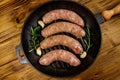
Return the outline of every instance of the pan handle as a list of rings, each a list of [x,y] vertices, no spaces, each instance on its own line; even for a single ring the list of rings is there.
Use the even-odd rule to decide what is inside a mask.
[[[20,63],[23,64],[29,63],[28,62],[26,58],[23,59],[20,55],[20,51],[22,48],[21,44],[17,45],[15,49],[16,49],[16,54]]]
[[[110,10],[106,10],[102,12],[102,15],[105,19],[106,20],[112,19],[110,18],[115,15],[120,14],[120,4],[119,4]]]
[[[100,24],[110,19],[111,19],[111,17],[115,15],[120,14],[120,4],[119,4],[113,8],[109,10],[105,10],[101,13],[99,13],[95,14],[95,16],[97,20]]]

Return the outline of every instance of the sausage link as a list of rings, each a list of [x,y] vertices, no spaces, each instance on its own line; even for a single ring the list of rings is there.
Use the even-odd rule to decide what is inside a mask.
[[[68,63],[72,66],[76,66],[80,65],[81,62],[80,61],[77,57],[70,52],[65,50],[59,49],[61,50],[55,50],[51,51],[44,55],[39,59],[39,63],[42,65],[45,65],[46,66],[51,64],[52,62],[56,61],[60,60],[58,61],[62,61]]]
[[[78,38],[85,36],[85,31],[79,26],[75,24],[68,22],[58,22],[51,24],[46,27],[46,28],[42,30],[41,34],[43,35],[41,36],[47,37],[56,33],[62,32],[66,32],[70,33],[74,35]]]
[[[58,45],[64,45],[70,48],[77,54],[82,54],[83,50],[82,46],[81,45],[78,41],[73,38],[66,35],[53,35],[55,36],[51,36],[47,38],[40,43],[40,47],[43,49],[45,49]]]
[[[62,9],[55,9],[57,10],[53,10],[45,14],[42,18],[44,23],[47,24],[53,21],[60,19],[67,20],[71,22],[75,23],[81,26],[84,26],[84,22],[82,18],[77,14],[74,12],[70,10]]]

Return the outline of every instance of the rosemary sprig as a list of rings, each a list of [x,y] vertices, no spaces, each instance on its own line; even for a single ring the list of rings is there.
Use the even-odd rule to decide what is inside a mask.
[[[37,33],[38,30],[40,30],[40,26],[36,26],[33,30],[33,27],[31,27],[32,39],[31,37],[32,45],[31,43],[32,49],[28,52],[33,52],[31,51],[36,50],[39,45],[40,44],[36,42],[38,41],[36,41],[40,35],[40,34]]]
[[[90,40],[90,31],[88,27],[87,28],[87,36],[88,42],[86,51],[87,53],[90,47],[91,47]]]
[[[91,41],[91,35],[90,30],[88,26],[87,25],[85,29],[86,35],[86,39],[80,38],[82,42],[83,43],[87,46],[84,46],[85,50],[86,51],[82,51],[84,52],[80,55],[80,58],[85,58],[87,55],[88,50],[89,50],[92,45],[90,39]]]
[[[81,38],[82,42],[84,42],[85,43],[87,47],[86,46],[85,52],[89,52],[88,51],[92,45],[90,39],[91,41],[91,36],[89,35],[91,35],[89,27],[87,26],[85,29],[87,39],[85,39]]]

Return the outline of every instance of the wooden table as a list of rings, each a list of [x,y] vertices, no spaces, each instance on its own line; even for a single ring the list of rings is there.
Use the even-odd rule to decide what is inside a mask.
[[[120,15],[114,16],[109,20],[101,24],[102,38],[102,47],[100,52],[96,60],[92,66],[85,71],[78,75],[70,78],[65,78],[59,79],[61,78],[56,78],[50,77],[40,73],[32,67],[30,65],[26,64],[23,65],[19,63],[17,56],[16,58],[15,48],[20,42],[20,36],[21,30],[25,20],[32,11],[40,5],[48,1],[49,0],[0,0],[0,80],[120,80]],[[97,14],[95,13],[101,12],[106,9],[110,9],[114,7],[116,5],[120,3],[120,0],[73,0],[79,3],[83,4],[87,7],[94,13]],[[23,55],[23,52],[21,51],[22,54],[20,55]]]

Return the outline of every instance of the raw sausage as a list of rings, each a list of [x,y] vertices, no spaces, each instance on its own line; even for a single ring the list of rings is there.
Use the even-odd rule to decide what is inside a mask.
[[[81,45],[78,41],[73,38],[66,35],[53,35],[55,36],[51,36],[47,38],[40,43],[40,47],[43,49],[45,49],[58,45],[62,45],[66,46],[70,48],[77,54],[82,54],[83,50],[82,46]]]
[[[84,26],[84,22],[82,18],[77,14],[74,12],[70,10],[62,9],[55,9],[57,10],[53,10],[45,14],[42,18],[44,23],[47,24],[53,21],[60,19],[66,20],[77,24],[81,26]]]
[[[41,36],[47,37],[53,34],[61,32],[66,32],[70,33],[74,35],[78,38],[85,36],[85,31],[79,26],[75,24],[68,22],[58,22],[51,24],[46,27],[46,28],[42,30],[41,34],[43,35]]]
[[[51,51],[44,55],[40,58],[39,63],[42,65],[47,65],[45,66],[49,65],[54,61],[59,61],[57,60],[62,61],[68,63],[72,66],[76,66],[80,65],[80,60],[74,55],[72,53],[65,50],[61,50],[63,49],[59,50],[55,50]]]
[[[47,38],[40,43],[40,47],[43,49],[45,49],[58,45],[64,45],[70,48],[77,54],[82,54],[83,50],[82,46],[81,45],[78,41],[73,38],[66,35],[53,35],[55,36],[51,36]]]
[[[46,65],[45,66],[49,65],[53,62],[55,61],[59,61],[57,60],[62,61],[68,63],[72,66],[76,66],[80,65],[80,60],[74,55],[70,52],[65,50],[59,49],[61,50],[55,50],[51,51],[44,55],[39,59],[39,63],[42,65]]]

